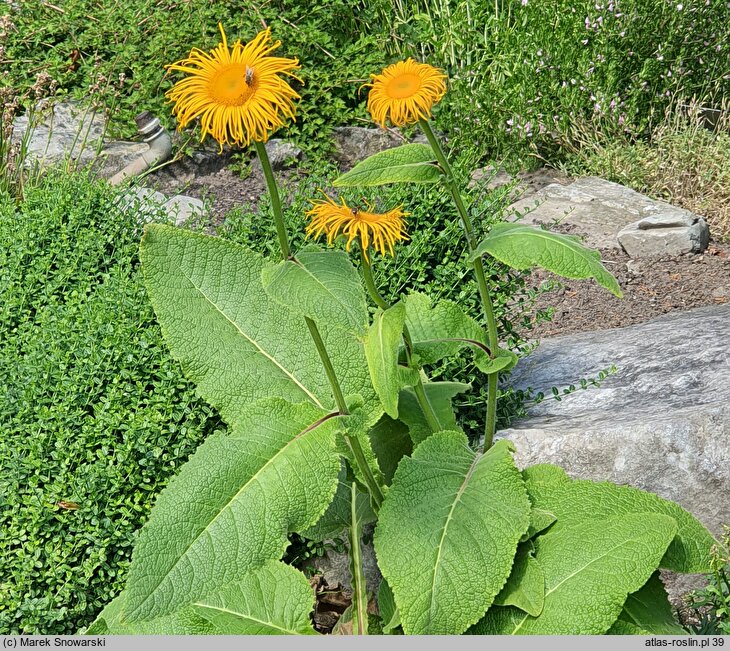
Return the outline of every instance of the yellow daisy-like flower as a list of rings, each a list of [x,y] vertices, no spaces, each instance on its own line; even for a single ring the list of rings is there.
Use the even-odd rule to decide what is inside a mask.
[[[222,146],[226,144],[248,145],[251,141],[266,142],[272,132],[285,124],[285,119],[293,119],[295,115],[294,100],[300,97],[278,74],[282,74],[298,79],[291,71],[299,68],[298,60],[268,56],[281,45],[279,41],[271,43],[270,29],[259,32],[253,40],[244,45],[238,39],[230,49],[223,28],[219,23],[222,41],[210,54],[194,47],[187,58],[167,66],[167,70],[183,72],[189,75],[166,93],[166,97],[175,104],[173,111],[179,122],[178,131],[194,119],[200,117],[203,140],[208,133]]]
[[[419,63],[410,58],[405,61],[398,62],[387,67],[379,75],[371,74],[372,83],[365,85],[371,88],[368,98],[368,109],[374,121],[384,128],[387,117],[394,126],[402,126],[416,122],[421,118],[426,119],[430,116],[432,106],[442,98],[446,91],[445,81],[447,77],[443,72],[427,64]]]
[[[387,248],[391,255],[395,255],[393,246],[398,240],[408,240],[403,219],[408,213],[404,213],[399,207],[386,213],[371,213],[372,206],[368,205],[368,212],[347,206],[343,199],[340,206],[325,194],[326,200],[312,201],[313,208],[305,214],[313,218],[306,230],[307,237],[312,236],[316,239],[324,232],[327,236],[328,245],[332,243],[340,231],[349,237],[345,247],[348,252],[354,239],[359,237],[361,246],[366,260],[368,259],[368,249],[371,244],[384,256]]]

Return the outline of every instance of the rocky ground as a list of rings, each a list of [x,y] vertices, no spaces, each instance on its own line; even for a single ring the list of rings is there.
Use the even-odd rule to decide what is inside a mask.
[[[633,325],[672,311],[725,303],[730,300],[730,244],[712,241],[705,253],[632,259],[618,248],[601,248],[603,263],[617,278],[624,294],[623,299],[618,299],[592,281],[561,279],[558,286],[539,295],[534,311],[553,309],[552,321],[539,323],[524,333],[529,339]],[[221,225],[228,210],[243,204],[254,204],[266,190],[261,172],[255,169],[246,176],[220,164],[204,173],[188,177],[179,171],[158,174],[151,184],[166,195],[181,193],[205,200],[210,207],[213,225]],[[525,181],[531,193],[556,180],[567,182],[557,171],[526,175]],[[529,275],[528,286],[535,289],[556,278],[555,274],[537,269]],[[278,172],[283,192],[297,182],[298,174],[293,168]],[[566,233],[578,234],[574,226],[566,225],[556,229]]]
[[[730,300],[730,244],[712,242],[703,254],[690,254],[632,260],[622,251],[614,249],[601,249],[601,255],[606,267],[618,280],[624,295],[622,299],[615,297],[593,281],[560,279],[560,286],[539,296],[535,308],[541,310],[553,309],[552,321],[536,324],[525,336],[537,338],[627,326],[644,322],[666,313],[710,305],[725,304]],[[537,288],[556,276],[542,270],[535,270],[529,275],[529,287]]]

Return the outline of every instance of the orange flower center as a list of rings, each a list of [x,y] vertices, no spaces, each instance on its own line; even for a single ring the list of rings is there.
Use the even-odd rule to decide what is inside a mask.
[[[231,106],[242,106],[253,96],[258,85],[258,81],[252,69],[242,63],[231,63],[220,70],[211,81],[209,88],[210,94],[216,103]]]
[[[402,73],[388,82],[386,90],[387,95],[392,99],[405,99],[415,94],[420,90],[422,82],[421,78],[417,74],[411,73]]]

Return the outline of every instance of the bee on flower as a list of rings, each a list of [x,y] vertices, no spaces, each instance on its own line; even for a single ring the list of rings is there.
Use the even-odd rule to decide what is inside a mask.
[[[249,42],[244,45],[238,39],[230,48],[223,27],[219,24],[222,42],[208,54],[194,47],[188,57],[165,67],[168,71],[184,72],[187,76],[178,82],[165,95],[174,104],[173,113],[178,119],[178,131],[196,118],[200,119],[203,140],[209,133],[221,146],[228,144],[246,146],[252,142],[266,142],[272,133],[285,124],[286,120],[295,118],[294,101],[300,97],[280,74],[301,81],[292,71],[300,68],[298,60],[269,56],[280,45],[279,41],[272,42],[269,28],[261,31]]]

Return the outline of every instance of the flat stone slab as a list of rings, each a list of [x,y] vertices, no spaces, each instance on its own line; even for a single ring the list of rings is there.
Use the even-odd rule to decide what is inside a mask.
[[[563,467],[571,476],[635,486],[679,503],[718,535],[724,523],[730,524],[730,333],[730,305],[721,305],[670,314],[646,323],[629,327],[545,339],[536,351],[517,365],[510,379],[510,385],[524,389],[530,387],[550,397],[553,385],[561,389],[597,375],[601,370],[615,365],[618,370],[598,386],[563,396],[560,402],[548,399],[528,408],[528,416],[498,434],[515,442],[519,467],[547,462]]]
[[[629,188],[597,177],[583,177],[568,185],[549,184],[531,196],[515,202],[510,208],[516,217],[523,214],[520,221],[524,223],[549,225],[556,223],[573,226],[577,234],[584,236],[584,243],[591,248],[620,249],[617,238],[620,231],[629,224],[660,214],[669,219],[685,219],[688,212],[664,202],[656,201]]]

